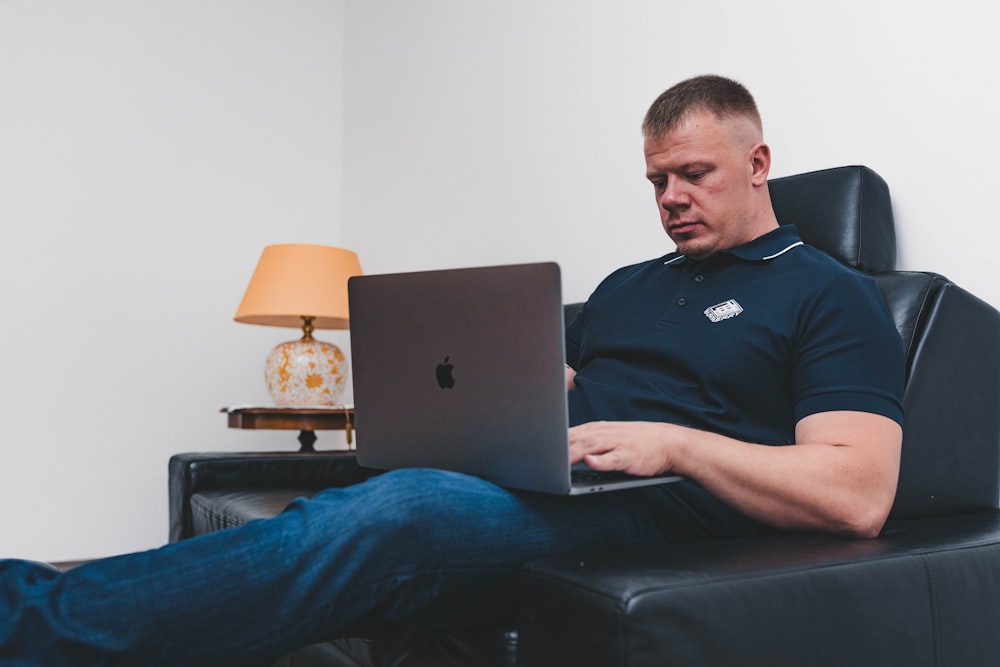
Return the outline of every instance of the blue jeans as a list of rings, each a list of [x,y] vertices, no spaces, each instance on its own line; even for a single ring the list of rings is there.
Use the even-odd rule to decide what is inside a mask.
[[[296,500],[279,516],[172,544],[159,549],[94,561],[61,574],[40,564],[0,560],[0,664],[6,666],[164,665],[267,665],[294,648],[336,637],[368,634],[400,624],[434,626],[483,624],[513,612],[518,567],[530,559],[562,553],[648,545],[708,537],[717,529],[668,488],[568,498],[506,491],[480,479],[443,471],[411,470],[388,473],[351,488],[325,490],[310,500]]]

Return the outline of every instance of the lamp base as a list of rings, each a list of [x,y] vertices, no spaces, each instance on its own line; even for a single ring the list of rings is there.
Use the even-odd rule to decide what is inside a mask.
[[[307,336],[300,340],[281,343],[268,354],[265,366],[265,378],[268,390],[276,405],[281,407],[298,406],[321,406],[340,405],[348,377],[348,362],[342,351],[335,345]]]

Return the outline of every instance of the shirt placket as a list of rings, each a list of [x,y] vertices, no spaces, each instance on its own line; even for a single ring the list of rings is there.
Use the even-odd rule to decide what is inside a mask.
[[[664,269],[684,272],[684,277],[678,281],[678,285],[668,300],[666,306],[657,321],[657,326],[673,326],[682,318],[690,312],[694,304],[698,303],[697,299],[699,288],[705,281],[705,276],[700,266],[693,263],[686,262],[681,266],[668,266]]]

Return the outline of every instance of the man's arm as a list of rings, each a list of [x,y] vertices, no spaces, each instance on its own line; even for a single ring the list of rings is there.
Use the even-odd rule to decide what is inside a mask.
[[[670,471],[692,478],[714,495],[756,520],[779,528],[842,533],[857,537],[877,537],[892,506],[898,479],[902,432],[898,423],[882,415],[852,411],[814,413],[797,423],[795,446],[770,446],[747,443],[713,433],[670,424],[650,422],[595,422],[570,428],[570,449],[572,462],[583,460],[597,470],[621,470],[642,476]]]

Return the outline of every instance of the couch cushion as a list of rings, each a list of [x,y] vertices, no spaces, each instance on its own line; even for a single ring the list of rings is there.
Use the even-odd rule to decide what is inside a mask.
[[[169,461],[169,477],[170,521],[169,538],[172,543],[195,535],[190,498],[198,492],[217,489],[258,489],[264,487],[299,490],[303,493],[311,493],[324,488],[346,486],[360,482],[379,472],[358,467],[353,451],[331,451],[330,452],[188,453],[174,455]]]
[[[278,514],[293,500],[299,497],[311,497],[314,492],[306,489],[259,488],[212,489],[193,494],[190,498],[191,518],[194,534],[198,535],[241,525],[256,519],[270,518]]]
[[[852,540],[820,535],[796,534],[673,546],[668,548],[547,559],[528,565],[522,573],[519,600],[519,666],[532,667],[566,664],[585,666],[736,665],[740,664],[881,667],[885,665],[985,667],[995,665],[1000,651],[1000,598],[995,594],[1000,581],[1000,512],[990,510],[979,514],[893,523],[878,540]]]

